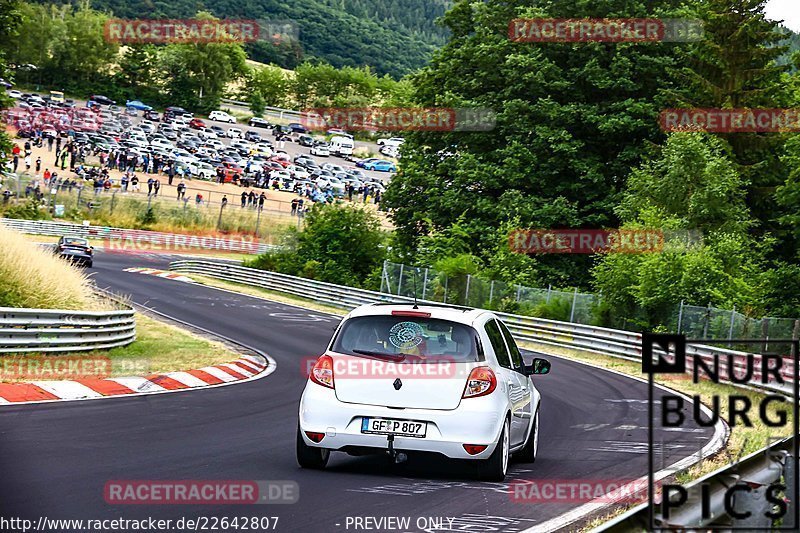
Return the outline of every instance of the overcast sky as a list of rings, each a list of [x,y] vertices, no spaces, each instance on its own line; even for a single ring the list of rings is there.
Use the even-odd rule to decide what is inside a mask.
[[[796,32],[800,33],[800,0],[768,0],[765,11],[768,18],[774,20],[784,20],[784,25]]]

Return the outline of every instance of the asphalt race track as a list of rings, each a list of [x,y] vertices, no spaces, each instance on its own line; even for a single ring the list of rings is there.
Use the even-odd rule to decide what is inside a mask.
[[[278,516],[277,531],[346,532],[347,517],[386,516],[417,517],[455,517],[451,531],[521,531],[578,507],[578,503],[518,503],[511,500],[507,484],[476,482],[458,463],[422,458],[399,468],[390,466],[383,457],[354,457],[334,453],[325,472],[301,470],[295,462],[295,438],[298,402],[305,382],[301,359],[321,354],[338,319],[318,312],[155,277],[121,271],[128,266],[166,268],[167,259],[98,254],[94,268],[97,284],[131,296],[134,301],[267,352],[278,364],[277,372],[261,380],[205,390],[67,403],[0,407],[0,514],[7,517],[80,519]],[[633,480],[647,473],[647,389],[644,383],[554,357],[551,374],[535,380],[543,396],[539,458],[534,465],[513,464],[507,482],[517,479],[580,479]],[[289,505],[140,505],[112,506],[104,503],[104,485],[111,480],[190,480],[295,480],[300,486],[299,502]],[[666,445],[665,465],[700,450],[712,438],[713,428],[656,434]]]

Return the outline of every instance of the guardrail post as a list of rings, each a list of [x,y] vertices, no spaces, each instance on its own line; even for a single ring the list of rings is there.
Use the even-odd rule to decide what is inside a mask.
[[[492,280],[490,284],[490,289],[489,302],[491,305],[493,298],[494,280]]]
[[[783,478],[787,496],[793,494],[798,481],[795,477],[795,462],[799,459],[787,453],[785,458],[783,472]],[[795,518],[795,510],[800,502],[794,501],[792,497],[787,497],[787,511],[783,518],[782,528],[792,529],[796,529]]]
[[[443,303],[447,303],[447,299],[448,281],[448,277],[449,276],[445,275],[445,283],[444,292]]]
[[[401,263],[398,284],[397,295],[400,295],[402,286],[403,275],[404,271],[404,264]]]
[[[679,309],[679,313],[677,321],[677,329],[676,333],[679,335],[681,334],[682,322],[682,317],[684,304],[684,300],[681,300]]]
[[[762,317],[761,321],[762,337],[765,341],[763,345],[762,353],[766,353],[768,350],[768,333],[769,325],[768,321],[766,317]]]
[[[426,297],[426,292],[428,276],[428,268],[426,268],[425,271],[423,283],[422,297],[423,301]]]
[[[548,287],[546,299],[546,303],[549,303],[551,296],[552,289],[552,285],[550,284],[549,283]]]
[[[800,339],[800,320],[795,320],[794,325],[792,336],[792,340],[796,340]]]
[[[469,305],[469,292],[471,280],[471,275],[467,273],[467,279],[465,291],[465,298],[464,305]]]
[[[521,285],[517,285],[516,298],[516,302],[519,302],[520,300],[521,289]]]
[[[577,299],[578,291],[577,286],[574,291],[573,301],[572,306],[570,317],[570,322],[574,322],[574,318]]]
[[[704,317],[703,338],[708,338],[708,329],[710,321],[711,308],[711,304],[709,301],[707,308],[707,310]]]

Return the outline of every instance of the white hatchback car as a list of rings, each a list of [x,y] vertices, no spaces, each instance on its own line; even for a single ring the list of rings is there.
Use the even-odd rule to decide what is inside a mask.
[[[535,374],[547,374],[551,368],[548,360],[536,358],[528,367],[508,329],[492,312],[444,305],[422,304],[369,304],[351,311],[338,326],[326,352],[313,364],[300,404],[296,448],[297,460],[301,467],[321,469],[326,466],[331,451],[343,451],[353,455],[369,453],[387,453],[396,462],[406,461],[408,452],[433,452],[449,458],[475,461],[481,479],[501,481],[506,476],[510,456],[515,453],[523,462],[534,462],[538,449],[540,395],[530,377]]]
[[[237,122],[235,117],[224,111],[218,110],[212,111],[209,115],[209,119],[213,121],[227,122],[228,123],[234,124]]]

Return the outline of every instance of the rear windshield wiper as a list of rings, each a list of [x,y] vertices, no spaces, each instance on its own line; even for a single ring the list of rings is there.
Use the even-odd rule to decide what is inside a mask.
[[[388,353],[365,350],[357,349],[353,349],[352,352],[356,353],[356,354],[389,359],[393,361],[401,361],[406,358],[406,354],[392,354]]]

